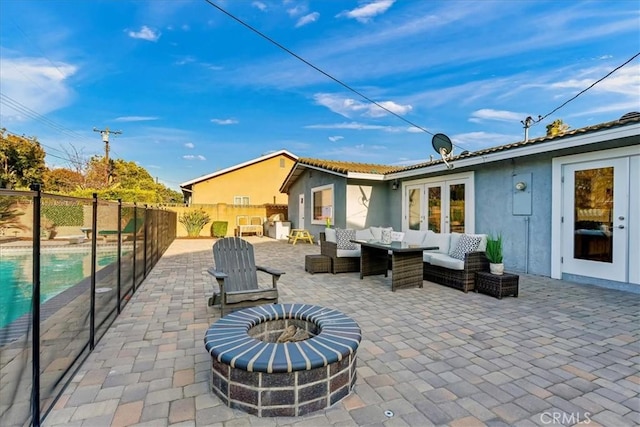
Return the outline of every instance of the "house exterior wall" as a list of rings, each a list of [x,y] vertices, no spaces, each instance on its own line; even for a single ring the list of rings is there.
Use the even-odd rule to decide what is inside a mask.
[[[288,200],[287,195],[279,192],[280,186],[295,163],[294,159],[284,154],[263,160],[212,178],[192,184],[191,204],[212,204],[221,203],[234,204],[234,196],[248,196],[250,205],[275,204],[287,204]],[[283,166],[280,165],[283,159]]]
[[[475,229],[477,233],[501,234],[503,238],[503,248],[505,269],[514,272],[526,272],[538,275],[549,276],[551,260],[551,156],[533,158],[506,160],[494,163],[490,167],[480,168],[475,171]],[[531,182],[526,183],[531,199],[531,214],[514,214],[514,206],[517,202],[515,198],[519,196],[514,188],[512,176],[531,176]]]
[[[345,224],[346,228],[360,229],[372,226],[390,226],[390,205],[389,201],[390,197],[389,184],[386,182],[375,182],[360,180],[349,180],[346,191],[346,199]]]
[[[324,230],[325,225],[317,225],[311,223],[312,211],[311,190],[316,187],[332,184],[334,185],[334,210],[335,226],[345,228],[346,224],[345,211],[346,213],[346,178],[330,174],[315,170],[306,170],[304,174],[291,185],[289,192],[289,219],[292,223],[291,228],[299,228],[299,195],[303,193],[305,201],[304,207],[306,212],[304,213],[305,221],[304,227],[308,230],[317,238],[320,232]]]

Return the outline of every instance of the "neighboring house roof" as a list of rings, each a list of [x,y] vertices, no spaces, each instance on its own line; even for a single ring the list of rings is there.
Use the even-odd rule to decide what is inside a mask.
[[[202,176],[186,182],[179,185],[184,191],[185,187],[189,187],[194,184],[237,170],[268,159],[282,155],[287,156],[296,161],[299,157],[286,150],[279,150],[242,163],[223,169],[207,175]]]
[[[627,113],[618,120],[567,131],[561,134],[553,136],[546,136],[489,148],[455,156],[449,161],[454,163],[456,167],[466,167],[511,158],[597,143],[630,136],[640,136],[640,114],[634,113]],[[389,180],[399,178],[403,178],[447,169],[442,159],[438,159],[409,166],[393,166],[304,158],[299,158],[280,188],[280,192],[288,192],[289,188],[306,169],[314,169],[349,178],[354,178],[376,180]]]
[[[310,158],[299,158],[294,166],[283,182],[280,191],[286,193],[290,185],[296,181],[306,170],[321,170],[324,172],[348,178],[378,180],[384,180],[384,176],[389,173],[402,170],[402,167],[385,165],[340,161],[316,159]]]

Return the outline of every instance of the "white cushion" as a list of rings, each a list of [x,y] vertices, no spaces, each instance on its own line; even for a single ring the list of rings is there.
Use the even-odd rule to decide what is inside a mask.
[[[374,239],[377,240],[381,240],[381,227],[377,227],[371,226],[373,227],[369,227],[369,229],[372,234]]]
[[[464,261],[459,259],[453,258],[445,254],[433,253],[430,258],[430,264],[454,270],[464,270]]]
[[[428,233],[425,237],[425,246],[434,247],[434,246],[440,248],[436,251],[440,253],[448,254],[450,245],[450,239],[451,235],[448,233]]]
[[[344,229],[336,228],[336,235],[337,249],[353,250],[357,249],[356,244],[351,241],[356,239],[356,233],[354,229]]]
[[[328,242],[337,243],[336,233],[336,229],[330,228],[325,228],[325,240]]]
[[[464,233],[458,240],[456,246],[450,255],[451,257],[462,260],[464,261],[466,253],[476,251],[479,244],[481,240],[481,236],[471,236]]]
[[[391,241],[398,242],[402,242],[405,235],[405,233],[403,232],[392,231],[391,234]]]
[[[372,234],[374,239],[380,241],[382,240],[382,229],[389,230],[389,232],[393,231],[392,227],[377,227],[373,226],[369,228]]]
[[[374,239],[374,237],[370,229],[366,228],[361,230],[356,230],[356,239],[359,240],[369,241]]]
[[[360,257],[361,253],[359,245],[356,245],[359,247],[356,249],[350,249],[352,250],[346,249],[337,249],[336,252],[336,256],[339,257]]]
[[[462,233],[452,232],[454,233],[451,233],[449,249],[447,253],[451,255],[455,249],[461,236],[462,236]]]
[[[417,230],[407,230],[404,235],[404,239],[401,241],[403,241],[408,244],[413,245],[422,245],[426,235],[426,232]]]
[[[434,253],[435,252],[427,251],[423,251],[423,262],[425,262],[429,263],[431,259],[431,257]]]

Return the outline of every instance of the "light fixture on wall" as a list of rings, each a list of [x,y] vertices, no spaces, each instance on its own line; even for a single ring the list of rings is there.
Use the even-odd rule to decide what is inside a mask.
[[[527,184],[525,182],[521,181],[520,181],[515,184],[515,189],[519,191],[523,191],[527,188]]]
[[[397,190],[399,186],[398,180],[396,178],[392,183],[392,190]]]

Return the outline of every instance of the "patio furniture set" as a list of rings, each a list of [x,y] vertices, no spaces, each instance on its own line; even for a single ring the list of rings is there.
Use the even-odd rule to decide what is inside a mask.
[[[307,255],[305,259],[305,270],[312,274],[324,272],[338,273],[345,272],[360,272],[361,279],[366,275],[381,274],[388,275],[388,270],[392,270],[392,291],[407,287],[422,287],[422,281],[426,280],[461,290],[466,293],[472,291],[487,293],[500,299],[507,295],[518,296],[518,275],[512,274],[496,275],[489,273],[489,263],[485,254],[487,238],[485,234],[438,233],[430,231],[409,230],[405,232],[393,232],[390,228],[371,227],[363,230],[345,230],[328,228],[320,234],[321,255]]]

